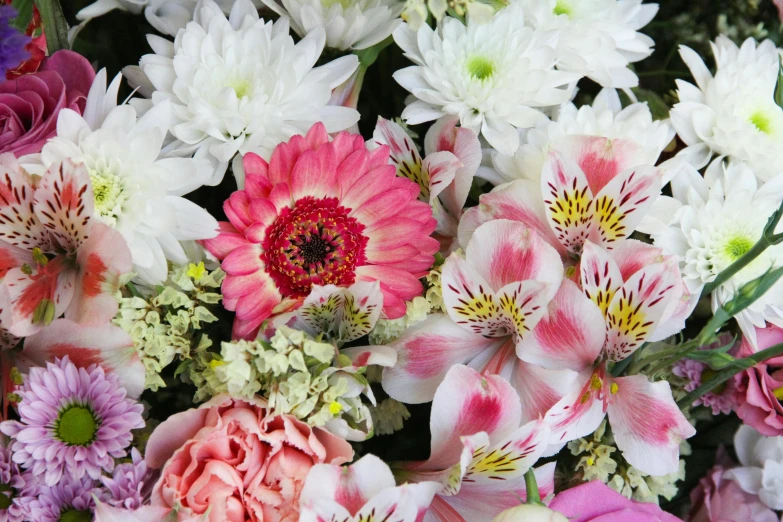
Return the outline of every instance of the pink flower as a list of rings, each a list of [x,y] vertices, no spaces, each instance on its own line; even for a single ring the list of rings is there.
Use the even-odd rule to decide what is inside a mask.
[[[67,107],[81,114],[85,107],[86,97],[95,76],[95,72],[89,62],[79,54],[66,50],[61,50],[44,60],[38,72],[23,75],[15,79],[0,83],[0,153],[13,152],[17,157],[40,152],[46,140],[56,135],[56,128],[59,111]]]
[[[153,468],[162,468],[161,475],[152,492],[152,505],[170,508],[180,505],[179,520],[208,513],[208,522],[295,522],[299,515],[299,497],[310,469],[316,464],[341,464],[352,459],[353,451],[348,443],[320,428],[312,428],[291,416],[269,416],[265,403],[240,401],[222,395],[199,407],[174,415],[157,427],[149,439],[146,455],[147,464]]]
[[[509,383],[498,375],[481,374],[468,366],[456,365],[448,373],[435,394],[430,420],[431,444],[430,458],[426,461],[405,463],[404,469],[396,472],[397,479],[423,483],[433,481],[439,482],[445,486],[435,497],[425,520],[429,522],[462,522],[489,521],[506,509],[516,506],[526,494],[524,475],[544,453],[550,443],[548,427],[540,419],[524,423],[520,398]],[[543,496],[552,493],[554,466],[553,462],[534,470]]]
[[[735,403],[735,393],[731,386],[726,385],[699,398],[692,405],[697,406],[702,405],[711,409],[714,416],[720,413],[729,414],[733,410]],[[705,363],[690,359],[682,359],[676,363],[672,370],[673,374],[689,380],[684,387],[685,391],[690,392],[699,387],[706,378],[704,374],[711,371]],[[718,340],[711,344],[700,347],[699,350],[714,350],[725,346],[732,341],[732,334],[724,333],[719,336]],[[734,343],[729,352],[733,356],[738,348],[738,343]]]
[[[743,491],[738,482],[725,475],[729,468],[723,466],[731,463],[727,458],[721,458],[720,450],[718,459],[721,463],[712,468],[691,493],[692,508],[687,518],[689,522],[780,522],[775,512],[763,504],[756,495]]]
[[[751,426],[764,435],[769,436],[783,436],[783,405],[780,400],[783,396],[783,357],[778,357],[757,365],[738,374],[734,378],[735,398],[738,404],[735,411],[745,424]],[[768,348],[783,341],[783,329],[773,326],[762,329],[755,329],[759,351]],[[754,351],[747,340],[743,339],[739,355],[741,357],[752,354]]]
[[[227,276],[222,286],[225,308],[236,311],[233,335],[240,338],[253,338],[263,321],[271,316],[297,308],[308,295],[313,285],[349,286],[356,281],[380,281],[386,318],[399,318],[406,312],[405,302],[420,294],[423,288],[419,280],[431,266],[439,242],[429,237],[437,225],[428,203],[417,201],[419,185],[396,176],[396,169],[388,163],[389,147],[368,151],[361,136],[341,132],[331,142],[324,126],[318,122],[303,136],[295,136],[289,142],[277,146],[269,163],[252,153],[244,156],[245,189],[235,192],[223,205],[230,222],[221,222],[221,234],[216,238],[204,242],[208,250],[220,259]]]
[[[598,481],[593,481],[567,490],[555,496],[548,507],[565,515],[570,522],[683,522],[678,518],[665,512],[657,505],[649,503],[642,503],[630,500]]]
[[[298,522],[321,522],[325,521],[360,522],[371,520],[393,520],[397,522],[420,522],[436,493],[442,488],[438,482],[426,482],[396,486],[395,478],[388,466],[376,456],[368,454],[350,466],[342,467],[336,465],[318,464],[309,472],[301,497],[301,516]]]

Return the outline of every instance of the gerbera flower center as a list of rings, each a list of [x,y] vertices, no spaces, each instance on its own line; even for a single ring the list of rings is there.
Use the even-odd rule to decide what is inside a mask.
[[[473,77],[481,81],[483,81],[493,76],[495,69],[495,65],[493,61],[486,57],[479,55],[475,55],[468,59],[467,66],[468,73]]]
[[[62,512],[58,522],[90,522],[93,518],[91,512],[88,510],[77,510],[73,508],[69,508]]]
[[[115,224],[118,218],[122,213],[122,206],[128,198],[124,186],[123,179],[107,169],[90,169],[89,174],[94,196],[95,211],[102,219],[106,224],[111,226]]]
[[[349,215],[350,209],[339,206],[337,198],[326,198],[318,199],[308,196],[297,201],[294,207],[284,209],[269,228],[263,244],[264,250],[263,258],[267,271],[283,295],[289,297],[305,297],[314,284],[321,285],[333,284],[347,287],[355,281],[355,270],[366,262],[365,251],[368,239],[363,233],[365,226]]]
[[[727,242],[724,249],[726,255],[733,260],[737,260],[746,253],[754,246],[754,242],[745,237],[734,237]]]
[[[94,440],[99,426],[99,423],[94,414],[89,408],[79,405],[72,405],[63,410],[60,414],[56,422],[55,431],[57,437],[63,442],[72,446],[86,446]]]

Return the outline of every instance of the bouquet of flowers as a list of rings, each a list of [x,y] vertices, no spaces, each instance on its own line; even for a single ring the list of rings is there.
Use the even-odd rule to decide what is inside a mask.
[[[0,16],[0,522],[374,522],[781,522],[783,495],[783,83],[779,2],[760,0],[671,1],[662,6],[637,0],[77,0],[1,0]]]

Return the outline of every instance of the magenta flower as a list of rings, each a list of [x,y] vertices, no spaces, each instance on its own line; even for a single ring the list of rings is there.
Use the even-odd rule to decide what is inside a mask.
[[[417,199],[420,189],[417,184],[396,175],[396,169],[390,164],[388,146],[368,151],[361,136],[342,132],[330,141],[323,124],[312,126],[305,137],[297,136],[276,148],[269,163],[254,154],[244,155],[245,189],[235,192],[223,205],[230,222],[221,222],[221,234],[216,238],[204,242],[209,251],[219,258],[227,275],[222,287],[226,309],[235,311],[234,336],[242,338],[253,338],[263,321],[270,316],[298,308],[315,285],[349,286],[357,281],[380,281],[386,318],[399,318],[406,312],[405,302],[420,294],[423,288],[419,280],[430,268],[439,245],[430,235],[437,225],[429,205]]]
[[[39,71],[0,83],[0,153],[10,152],[19,157],[40,152],[47,140],[56,135],[58,115],[62,109],[69,108],[81,114],[85,108],[87,94],[96,75],[87,58],[68,50],[60,50],[44,60]]]
[[[0,424],[0,431],[14,439],[11,446],[14,461],[37,476],[43,475],[46,486],[55,486],[65,475],[81,480],[85,475],[98,480],[102,470],[110,471],[114,470],[114,458],[125,457],[125,450],[132,440],[131,430],[141,428],[145,425],[141,416],[142,406],[126,397],[126,390],[120,386],[115,373],[106,374],[100,366],[92,365],[87,368],[78,368],[66,357],[47,364],[46,368],[34,367],[25,378],[23,386],[16,392],[22,397],[18,407],[19,421],[6,421]]]

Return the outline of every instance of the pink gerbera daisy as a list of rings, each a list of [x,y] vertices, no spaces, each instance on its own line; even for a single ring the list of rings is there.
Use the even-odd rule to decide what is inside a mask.
[[[308,295],[313,285],[334,285],[346,287],[357,281],[379,281],[384,297],[384,312],[387,318],[401,317],[405,312],[405,302],[421,293],[420,279],[432,265],[438,242],[429,236],[437,226],[429,204],[417,200],[420,188],[417,184],[397,176],[395,167],[389,164],[389,149],[385,146],[369,152],[361,136],[343,132],[330,141],[323,124],[312,126],[306,136],[296,136],[275,149],[269,163],[252,153],[244,156],[245,188],[232,194],[223,206],[230,223],[222,222],[218,238],[205,241],[206,248],[220,259],[227,276],[223,284],[225,308],[236,311],[234,335],[239,338],[252,338],[267,317],[297,308]]]
[[[87,368],[78,368],[66,357],[47,364],[46,368],[34,367],[25,378],[23,386],[16,391],[21,398],[18,407],[19,421],[6,421],[0,424],[0,431],[13,439],[11,446],[14,462],[31,471],[35,476],[43,475],[46,486],[58,484],[66,470],[68,476],[79,479],[86,475],[97,480],[103,470],[110,471],[114,470],[114,458],[123,458],[132,439],[131,429],[143,428],[145,424],[141,414],[144,408],[135,401],[126,397],[126,390],[119,385],[117,374],[106,374],[100,366],[92,365]]]

